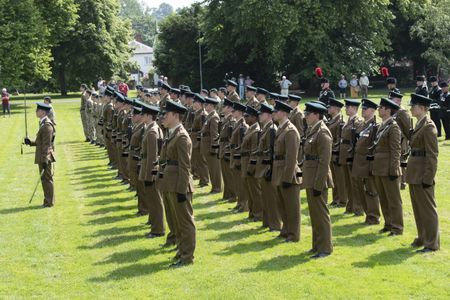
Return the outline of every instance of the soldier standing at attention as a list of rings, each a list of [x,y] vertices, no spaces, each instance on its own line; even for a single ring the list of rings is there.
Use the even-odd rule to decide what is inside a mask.
[[[371,165],[373,157],[370,147],[371,147],[375,138],[379,126],[376,121],[375,112],[379,105],[366,98],[362,100],[362,117],[364,118],[364,122],[356,132],[358,137],[354,152],[354,158],[351,173],[354,190],[354,194],[361,201],[362,207],[366,215],[365,224],[370,225],[379,224],[380,213],[379,204],[379,198],[376,190],[374,178],[371,173]]]
[[[137,102],[136,99],[132,111],[132,129],[129,146],[128,153],[128,159],[127,164],[129,169],[130,187],[131,190],[136,191],[138,183],[138,164],[140,151],[141,147],[142,137],[142,130],[144,126],[142,119],[142,113],[141,115],[142,107],[141,102]]]
[[[305,118],[308,125],[304,150],[305,160],[303,166],[303,185],[306,190],[312,229],[312,248],[309,252],[314,255],[310,258],[322,258],[331,254],[333,249],[331,239],[331,224],[329,212],[327,206],[327,200],[328,188],[333,187],[330,166],[332,147],[332,137],[330,132],[323,120],[323,116],[327,112],[327,108],[321,103],[310,102],[306,103]]]
[[[206,160],[212,187],[210,194],[222,193],[222,179],[220,167],[220,162],[217,155],[218,150],[219,128],[218,129],[220,119],[215,109],[219,102],[216,98],[205,97],[205,108],[207,115],[200,133],[201,138],[200,145],[200,152]]]
[[[142,104],[142,119],[144,126],[137,134],[141,136],[140,157],[140,166],[138,178],[141,184],[139,188],[143,188],[143,202],[148,206],[149,216],[149,220],[148,224],[151,225],[151,231],[145,235],[148,238],[155,238],[164,236],[165,232],[164,221],[164,206],[162,197],[160,192],[156,185],[158,169],[158,160],[162,145],[163,137],[163,132],[156,121],[157,116],[159,112],[159,107],[148,104]],[[172,231],[174,229],[175,219],[171,211],[167,216],[167,221]],[[169,244],[176,242],[173,239]]]
[[[233,178],[232,171],[230,167],[230,141],[233,127],[235,126],[235,121],[232,115],[233,106],[233,102],[225,98],[223,104],[223,111],[224,115],[221,128],[220,127],[219,144],[219,156],[223,179],[224,183],[224,187],[223,200],[230,202],[235,202],[237,194],[234,188],[234,183]]]
[[[328,79],[326,78],[321,78],[321,92],[320,92],[318,100],[325,104],[326,105],[328,105],[330,97],[331,98],[335,98],[335,94],[334,93],[330,88],[330,84]]]
[[[204,108],[205,99],[199,94],[195,94],[193,106],[194,110],[194,116],[190,133],[190,137],[193,144],[192,155],[192,163],[195,167],[196,172],[199,178],[199,187],[203,187],[208,186],[209,178],[208,168],[206,159],[203,155],[200,150],[200,143],[201,139],[200,132],[206,119],[207,114]]]
[[[94,103],[93,98],[97,95],[98,97],[98,93],[92,92],[90,96],[86,99],[86,106],[85,110],[88,136],[89,139],[91,144],[95,144],[96,139],[96,135],[94,121]]]
[[[238,85],[235,81],[231,80],[227,80],[226,88],[227,90],[227,99],[233,102],[240,102],[240,98],[238,93],[236,92],[236,88]]]
[[[425,247],[417,252],[425,253],[435,251],[440,248],[440,243],[438,219],[434,187],[437,168],[438,146],[437,131],[434,124],[426,114],[431,103],[431,99],[417,94],[412,94],[410,103],[411,107],[411,114],[418,120],[411,137],[411,154],[408,160],[408,166],[406,178],[408,184],[418,235],[411,245],[414,247]]]
[[[257,99],[259,103],[259,107],[263,104],[268,104],[266,97],[269,93],[266,89],[258,87],[256,91],[256,99]]]
[[[362,125],[363,121],[358,115],[358,108],[361,103],[357,100],[345,100],[345,108],[348,119],[341,131],[339,153],[339,163],[342,168],[344,181],[345,181],[344,187],[340,191],[339,199],[348,199],[345,213],[354,213],[356,217],[364,214],[361,206],[361,201],[358,196],[354,194],[353,181],[352,183],[351,171],[353,163],[354,148],[356,144],[356,130]]]
[[[104,99],[104,108],[102,112],[102,116],[104,133],[105,144],[107,151],[109,159],[108,165],[112,168],[115,164],[116,165],[114,149],[112,143],[112,128],[114,113],[114,107],[112,101],[113,95],[113,89],[108,86],[105,90]]]
[[[343,199],[340,198],[340,195],[345,194],[339,190],[345,188],[345,184],[343,170],[344,166],[340,165],[339,160],[339,150],[341,134],[342,129],[345,124],[342,117],[341,110],[344,105],[342,102],[334,98],[329,98],[328,115],[331,117],[327,123],[328,128],[332,135],[333,140],[332,147],[332,158],[330,164],[334,186],[332,190],[332,201],[330,205],[332,207],[345,207],[347,203],[347,196]]]
[[[246,123],[243,115],[247,107],[239,102],[233,102],[233,117],[235,120],[235,124],[232,130],[230,141],[230,154],[231,156],[230,167],[232,171],[232,176],[234,183],[234,188],[238,196],[236,208],[233,208],[239,212],[243,212],[248,211],[248,198],[247,191],[244,186],[244,183],[241,177],[241,171],[242,167],[241,162],[241,145],[245,134],[249,127]]]
[[[302,111],[300,110],[299,105],[301,98],[300,96],[289,94],[287,104],[291,106],[292,109],[289,115],[289,119],[291,123],[295,126],[298,132],[300,137],[300,141],[302,141],[306,128],[306,122],[304,119],[304,115]],[[302,163],[303,157],[302,146],[299,147],[298,162],[299,164]]]
[[[416,85],[415,94],[424,95],[422,96],[428,97],[428,88],[426,83],[426,79],[424,75],[420,75],[416,77]]]
[[[250,86],[246,86],[246,97],[247,101],[246,106],[251,106],[249,107],[257,108],[259,105],[259,103],[256,97],[255,97],[257,89],[256,87]]]
[[[85,142],[89,142],[87,127],[86,120],[86,116],[85,112],[86,106],[86,101],[88,96],[86,92],[88,89],[88,88],[86,84],[81,84],[80,88],[81,96],[80,113],[83,129],[83,130],[85,137]]]
[[[165,105],[166,101],[170,99],[170,97],[169,93],[171,89],[171,88],[167,83],[163,83],[160,89],[160,97],[159,106],[161,110]]]
[[[43,208],[53,207],[55,201],[53,175],[52,165],[55,161],[54,152],[55,126],[48,117],[48,114],[52,108],[48,104],[42,103],[37,103],[36,115],[39,119],[39,129],[35,140],[33,141],[26,137],[23,142],[27,145],[36,147],[35,156],[35,164],[38,164],[41,182],[44,193],[44,197]]]
[[[249,214],[248,218],[254,222],[262,221],[263,215],[263,205],[261,197],[261,187],[259,181],[255,178],[256,154],[258,146],[258,142],[260,133],[260,127],[258,123],[258,111],[254,108],[250,106],[247,106],[244,114],[245,122],[249,127],[243,138],[241,146],[241,177],[244,182],[244,186],[248,199]]]
[[[387,77],[386,81],[388,90],[389,90],[389,93],[393,92],[401,94],[399,93],[401,93],[399,89],[396,87],[397,83],[397,79],[394,77]]]
[[[279,124],[276,134],[274,146],[272,179],[272,183],[275,187],[277,192],[277,199],[279,206],[279,211],[283,222],[283,226],[281,230],[280,237],[285,238],[285,242],[298,242],[300,238],[300,185],[302,182],[301,171],[297,163],[297,159],[300,143],[300,137],[298,131],[288,118],[292,108],[287,104],[277,100],[274,110],[273,118]]]
[[[272,174],[274,144],[277,127],[272,120],[272,114],[274,110],[272,106],[264,103],[262,103],[259,112],[259,121],[261,125],[261,130],[257,154],[257,162],[255,168],[255,178],[257,178],[261,187],[261,195],[263,203],[263,227],[268,227],[270,231],[281,231],[281,218],[278,209],[278,204],[276,200],[276,188],[271,184]]]
[[[50,106],[51,108],[49,112],[48,117],[52,122],[52,123],[56,125],[56,114],[54,109],[52,105],[52,100],[50,96],[45,96],[44,99],[44,103]]]
[[[394,118],[400,128],[402,133],[401,144],[401,166],[402,170],[401,185],[402,190],[406,188],[406,183],[405,179],[407,163],[410,148],[409,143],[410,134],[412,130],[412,120],[407,110],[402,107],[401,103],[403,95],[392,91],[389,95],[390,99],[396,103],[400,108],[394,116]]]
[[[181,124],[182,115],[188,110],[179,103],[167,100],[162,120],[164,127],[168,129],[168,136],[162,147],[160,159],[160,163],[164,165],[161,170],[162,176],[160,186],[160,190],[163,194],[164,202],[174,214],[176,222],[176,238],[178,249],[175,259],[179,259],[170,267],[180,267],[194,263],[194,252],[196,245],[196,228],[194,222],[192,203],[193,184],[190,170],[190,166],[192,146],[191,140],[187,132]]]
[[[384,226],[379,233],[390,232],[390,236],[399,235],[403,233],[403,222],[402,201],[400,193],[400,182],[401,170],[400,166],[401,148],[401,131],[399,126],[393,117],[400,107],[397,103],[385,98],[381,98],[378,112],[382,122],[377,132],[373,147],[374,160],[372,166],[372,173],[375,178],[375,184],[379,197],[381,208],[385,222]]]
[[[442,92],[440,86],[439,88],[438,80],[436,76],[430,76],[429,80],[431,84],[431,89],[429,93],[429,97],[432,101],[432,102],[429,109],[432,121],[433,121],[437,129],[437,136],[440,137],[441,135],[441,114],[440,109],[441,109],[440,105],[441,95]]]

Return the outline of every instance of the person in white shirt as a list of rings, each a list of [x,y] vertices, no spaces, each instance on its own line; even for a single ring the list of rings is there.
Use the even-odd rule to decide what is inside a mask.
[[[342,73],[340,81],[338,83],[339,88],[340,92],[340,97],[341,99],[345,99],[346,97],[346,89],[348,85],[348,84],[347,80],[346,80],[344,75]]]
[[[293,84],[285,77],[287,76],[282,76],[282,80],[279,82],[281,89],[281,95],[286,95],[286,97],[289,93],[289,87]]]
[[[361,86],[361,97],[363,98],[367,98],[368,96],[369,79],[366,74],[365,72],[362,72],[361,76],[359,80],[360,88]]]

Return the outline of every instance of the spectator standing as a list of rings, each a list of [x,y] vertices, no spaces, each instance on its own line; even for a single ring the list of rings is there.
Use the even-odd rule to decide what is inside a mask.
[[[351,98],[358,98],[359,93],[360,89],[357,77],[354,73],[352,76],[352,79],[350,81],[350,86]]]
[[[157,86],[159,90],[161,88],[163,83],[164,83],[164,77],[165,76],[161,75],[158,80],[157,82]]]
[[[245,86],[253,86],[254,82],[250,77],[251,76],[247,76],[244,83],[245,83]]]
[[[9,118],[11,116],[10,109],[10,100],[9,95],[6,88],[3,88],[2,91],[2,103],[3,113],[3,117],[6,117],[6,110],[8,113]]]
[[[118,83],[118,87],[119,93],[120,91],[123,95],[128,96],[129,87],[128,86],[126,83],[120,80],[118,81],[119,85]]]
[[[369,79],[366,74],[365,72],[362,72],[361,76],[359,80],[360,87],[361,89],[361,97],[363,98],[367,98],[368,96]]]
[[[97,84],[97,88],[99,92],[99,94],[103,96],[106,88],[106,83],[104,79],[100,78]]]
[[[239,91],[239,95],[240,99],[243,99],[244,98],[245,86],[245,80],[243,74],[240,74],[238,80]]]
[[[279,82],[281,90],[281,95],[286,95],[286,97],[289,93],[289,88],[292,84],[292,82],[287,79],[286,76],[282,76],[282,78],[280,82]]]
[[[346,98],[346,91],[348,84],[347,80],[346,80],[344,75],[342,73],[340,81],[338,83],[339,88],[340,92],[340,98],[342,99]]]

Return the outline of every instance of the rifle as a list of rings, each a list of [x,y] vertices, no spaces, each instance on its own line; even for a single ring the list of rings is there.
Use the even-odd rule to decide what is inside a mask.
[[[28,138],[28,134],[27,117],[27,109],[26,94],[25,87],[24,89],[24,110],[25,132],[25,138]],[[21,155],[23,155],[23,147],[24,143],[22,141],[21,146]]]

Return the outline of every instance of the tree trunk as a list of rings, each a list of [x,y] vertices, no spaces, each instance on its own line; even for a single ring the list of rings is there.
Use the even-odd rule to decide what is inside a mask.
[[[62,63],[59,68],[59,75],[60,91],[62,96],[67,96],[67,90],[65,74],[65,65],[66,64]]]

